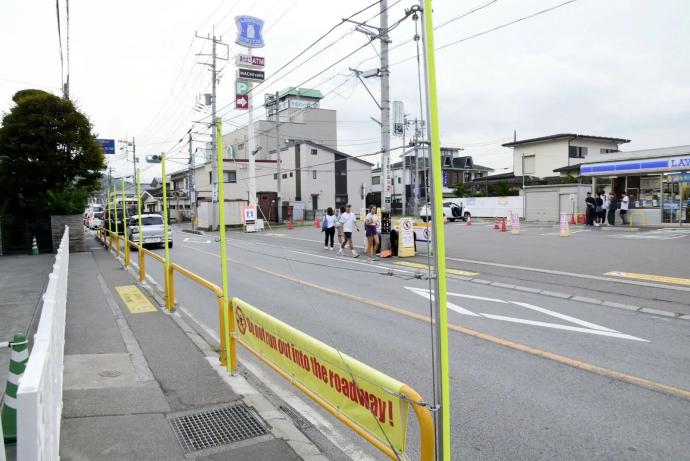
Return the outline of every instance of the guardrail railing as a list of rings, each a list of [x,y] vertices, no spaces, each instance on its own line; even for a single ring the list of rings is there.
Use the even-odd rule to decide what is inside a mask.
[[[210,290],[216,296],[219,316],[220,360],[231,372],[237,367],[236,347],[238,343],[315,402],[394,461],[404,458],[408,408],[410,405],[418,420],[420,431],[420,460],[433,461],[435,453],[433,420],[430,409],[418,393],[405,384],[387,376],[274,318],[237,298],[231,299],[224,313],[223,291],[220,287],[176,263],[168,263],[169,271],[164,270],[165,286],[165,303],[168,309],[174,309],[174,276],[175,272]],[[145,254],[165,265],[165,258],[130,241],[128,245],[139,250],[139,279],[145,281]],[[102,230],[96,235],[112,251],[113,240],[118,251],[120,239],[114,231]],[[223,317],[226,312],[228,321],[227,326]],[[231,344],[226,347],[226,336]],[[124,263],[128,260],[125,252]]]
[[[17,461],[26,461],[58,459],[61,421],[64,359],[65,327],[69,256],[69,229],[66,225],[43,299],[42,311],[32,350],[17,391]]]

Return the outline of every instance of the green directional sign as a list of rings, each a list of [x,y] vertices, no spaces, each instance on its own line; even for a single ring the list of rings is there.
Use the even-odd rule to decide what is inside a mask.
[[[250,89],[250,84],[248,81],[244,80],[237,79],[235,83],[236,91],[236,95],[246,96],[249,93]]]

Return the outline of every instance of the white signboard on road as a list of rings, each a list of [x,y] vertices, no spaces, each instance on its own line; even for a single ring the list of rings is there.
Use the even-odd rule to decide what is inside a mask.
[[[414,229],[413,231],[414,223],[414,219],[407,219],[403,218],[401,221],[401,238],[402,244],[404,248],[414,248]]]

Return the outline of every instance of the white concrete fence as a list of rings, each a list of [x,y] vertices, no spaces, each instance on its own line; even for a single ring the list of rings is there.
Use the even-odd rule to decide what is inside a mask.
[[[69,229],[66,225],[43,299],[42,311],[32,350],[23,376],[20,381],[17,393],[17,461],[55,460],[59,459],[59,444],[62,404],[66,307],[68,280],[69,250]]]

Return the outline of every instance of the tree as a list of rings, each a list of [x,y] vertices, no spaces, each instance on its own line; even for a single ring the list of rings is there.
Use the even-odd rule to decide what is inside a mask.
[[[511,189],[507,182],[504,180],[500,180],[495,184],[493,188],[493,192],[495,196],[507,196],[512,195],[511,193]]]
[[[463,182],[459,182],[455,184],[454,189],[454,193],[456,197],[468,197],[473,195],[472,191],[472,187]]]
[[[62,213],[66,210],[85,207],[87,194],[98,189],[102,170],[106,167],[104,153],[93,132],[89,119],[77,110],[72,102],[40,90],[27,89],[18,92],[12,97],[15,104],[8,113],[4,114],[0,128],[0,209],[22,216],[37,216]],[[51,204],[58,209],[52,210]]]

